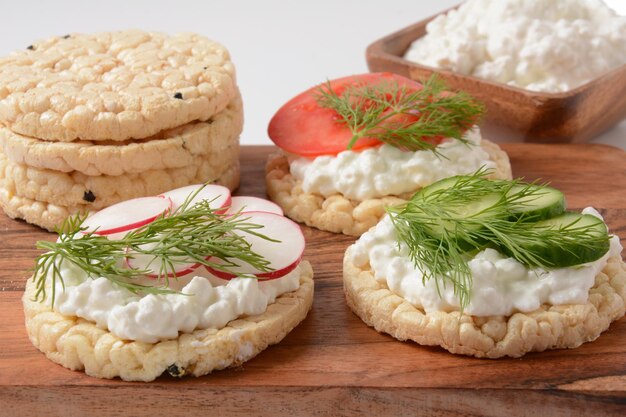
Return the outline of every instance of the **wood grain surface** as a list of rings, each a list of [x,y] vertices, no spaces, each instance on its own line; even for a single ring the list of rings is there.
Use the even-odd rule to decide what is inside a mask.
[[[535,92],[450,71],[418,64],[402,58],[410,44],[426,34],[426,25],[435,17],[433,16],[389,35],[371,44],[367,49],[366,56],[370,71],[388,71],[400,74],[418,81],[427,79],[434,73],[439,75],[451,89],[464,91],[481,100],[489,110],[480,126],[488,134],[503,134],[510,139],[547,143],[586,142],[626,118],[626,64],[596,78],[592,81],[567,92],[557,93]]]
[[[0,214],[0,416],[151,416],[214,415],[329,416],[333,415],[364,416],[376,415],[483,416],[517,415],[530,416],[626,415],[626,318],[618,321],[596,341],[575,349],[529,354],[520,359],[487,360],[452,355],[441,349],[399,342],[366,326],[347,308],[343,297],[341,271],[343,252],[354,239],[303,227],[308,246],[305,254],[315,269],[316,290],[314,306],[307,319],[279,344],[268,349],[239,368],[219,372],[200,378],[174,379],[166,376],[151,383],[129,383],[118,380],[101,380],[68,370],[49,361],[30,344],[23,326],[23,317],[20,299],[28,272],[37,253],[33,247],[37,240],[55,238],[52,234]],[[509,144],[502,146],[510,155],[515,176],[547,180],[565,192],[570,207],[578,209],[591,204],[602,211],[612,231],[626,238],[626,151],[602,145],[560,145]],[[238,194],[264,196],[263,172],[264,162],[272,147],[243,147],[242,152],[242,184]]]

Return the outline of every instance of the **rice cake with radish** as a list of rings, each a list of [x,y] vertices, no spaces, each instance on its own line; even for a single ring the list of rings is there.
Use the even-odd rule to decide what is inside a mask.
[[[63,255],[56,251],[55,243],[40,244],[49,251],[38,258],[33,279],[28,282],[23,298],[27,329],[31,342],[51,360],[73,370],[83,370],[89,375],[102,378],[120,378],[129,381],[150,381],[164,374],[180,377],[205,375],[213,371],[239,365],[280,340],[307,316],[313,301],[313,272],[309,263],[302,260],[304,238],[298,225],[279,214],[261,211],[247,212],[231,205],[232,199],[226,187],[196,185],[137,200],[129,200],[107,208],[76,223],[66,224]],[[73,242],[82,247],[95,245],[102,250],[91,250],[89,265],[100,265],[101,277],[84,275],[76,282],[74,256],[81,256],[71,248]],[[79,294],[92,293],[101,285],[107,286],[107,308],[114,308],[117,313],[99,314],[96,298],[83,306],[73,304]],[[163,265],[156,253],[163,247],[167,247],[169,261],[177,262],[176,268],[163,270]],[[232,273],[228,279],[221,279],[203,268],[212,266]],[[182,260],[176,249],[201,257],[201,262]],[[100,259],[126,259],[121,269],[110,269],[112,263]],[[217,249],[208,254],[202,245],[203,239],[209,239]],[[148,314],[145,307],[164,302],[158,313]],[[109,252],[102,248],[102,238],[117,249]],[[156,284],[166,282],[170,291],[162,294]],[[123,316],[119,311],[138,309],[140,314]],[[183,310],[196,301],[200,315],[194,310]],[[252,236],[257,237],[250,247],[238,240],[248,241]],[[193,239],[180,240],[179,235],[195,234]],[[264,294],[267,306],[253,298]],[[230,303],[235,307],[226,314],[223,306]],[[157,236],[165,243],[155,246],[153,236]],[[158,317],[158,322],[142,322],[149,317]],[[177,306],[175,311],[166,307],[170,301]],[[117,276],[105,278],[111,270],[116,271]],[[251,198],[257,207],[262,209],[262,203]],[[57,271],[45,265],[60,265]],[[125,327],[119,324],[125,320],[131,323]],[[130,293],[130,288],[140,289],[138,293]],[[116,296],[121,291],[127,294],[121,298]],[[258,232],[267,238],[258,238]]]
[[[31,342],[52,361],[74,371],[82,371],[91,376],[110,379],[118,377],[128,381],[151,381],[166,373],[176,377],[185,376],[204,376],[214,371],[238,366],[251,359],[271,345],[278,343],[305,318],[312,305],[314,289],[312,268],[306,260],[301,265],[300,285],[297,291],[281,295],[261,314],[237,319],[220,329],[199,330],[182,334],[176,339],[150,344],[122,340],[92,323],[76,317],[67,317],[51,311],[47,305],[31,301],[35,293],[32,281],[28,281],[23,299],[27,330]],[[78,356],[71,352],[82,352]]]

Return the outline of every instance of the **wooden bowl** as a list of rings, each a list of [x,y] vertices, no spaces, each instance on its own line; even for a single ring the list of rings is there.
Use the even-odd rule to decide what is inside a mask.
[[[439,74],[452,90],[463,90],[484,102],[488,110],[481,126],[487,137],[496,141],[561,142],[585,142],[626,118],[626,64],[568,92],[558,93],[534,92],[450,71],[426,66],[411,62],[402,57],[412,42],[426,34],[426,24],[437,16],[433,16],[385,37],[371,44],[367,49],[366,56],[369,69],[374,72],[390,71],[420,81],[427,79],[434,73]]]

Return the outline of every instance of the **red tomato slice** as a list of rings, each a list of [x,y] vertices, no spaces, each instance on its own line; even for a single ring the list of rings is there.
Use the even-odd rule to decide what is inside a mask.
[[[268,133],[272,141],[285,151],[303,156],[334,155],[346,149],[352,137],[352,131],[341,122],[340,117],[334,110],[320,107],[316,100],[316,94],[320,87],[329,85],[324,83],[307,90],[293,98],[280,108],[271,120],[268,129]],[[370,73],[346,77],[330,81],[330,88],[339,95],[349,86],[357,86],[366,84],[395,83],[399,86],[414,91],[422,89],[422,85],[416,81],[391,73]],[[361,138],[353,145],[352,150],[357,150],[380,145],[381,142],[373,138]]]

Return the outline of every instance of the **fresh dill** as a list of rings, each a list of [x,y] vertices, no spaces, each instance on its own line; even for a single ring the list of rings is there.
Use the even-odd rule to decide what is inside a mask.
[[[232,260],[243,261],[264,272],[271,270],[269,262],[251,249],[251,245],[245,240],[245,235],[255,235],[270,241],[276,241],[258,232],[263,226],[249,222],[244,213],[224,214],[210,207],[211,201],[203,200],[190,206],[196,192],[188,197],[184,203],[173,212],[163,214],[152,222],[130,232],[116,241],[87,230],[83,225],[86,215],[70,216],[57,231],[59,237],[56,242],[38,241],[36,247],[46,251],[37,258],[33,276],[36,286],[35,300],[46,300],[47,283],[50,279],[51,301],[53,305],[58,282],[65,287],[60,268],[63,263],[69,263],[81,268],[90,278],[103,277],[134,293],[149,294],[160,294],[176,292],[168,288],[169,276],[174,274],[177,264],[195,262],[223,271],[229,271],[237,265]],[[130,268],[126,261],[129,256],[149,255],[160,264],[154,286],[137,283],[137,279],[152,271]],[[218,263],[211,260],[217,258],[223,262]]]
[[[444,82],[433,76],[423,84],[423,89],[417,90],[401,86],[396,82],[383,81],[377,84],[361,84],[348,87],[339,94],[332,89],[330,83],[320,87],[316,98],[320,107],[332,109],[340,116],[338,122],[343,123],[350,129],[353,135],[347,147],[350,150],[360,138],[373,138],[401,149],[409,151],[428,150],[436,152],[436,142],[431,138],[454,138],[466,143],[463,135],[467,129],[478,122],[485,110],[484,106],[464,91],[452,94],[446,92],[447,88]]]
[[[599,219],[590,225],[581,221],[581,215],[571,214],[571,220],[565,212],[560,224],[552,224],[549,219],[541,219],[526,209],[545,196],[547,187],[518,181],[490,180],[486,178],[487,171],[481,170],[472,175],[450,178],[446,187],[437,188],[437,183],[418,192],[404,205],[387,208],[400,242],[406,244],[411,260],[423,274],[423,281],[434,279],[439,292],[442,286],[452,285],[462,308],[466,307],[471,297],[472,276],[468,261],[478,252],[486,248],[494,248],[512,257],[527,267],[553,268],[563,266],[558,262],[566,262],[568,266],[595,260],[608,250],[608,234],[604,225]]]

